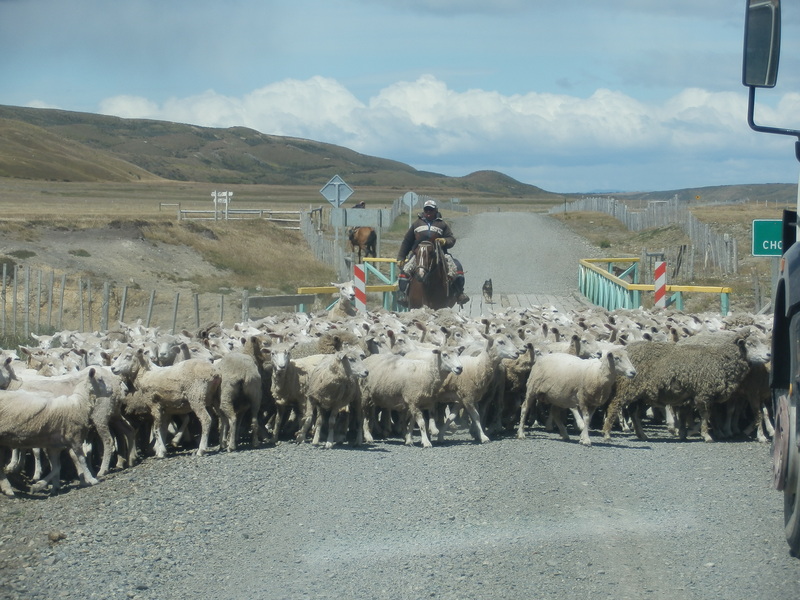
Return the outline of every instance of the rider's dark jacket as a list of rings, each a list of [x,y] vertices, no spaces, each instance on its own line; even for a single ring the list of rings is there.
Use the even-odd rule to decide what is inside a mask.
[[[436,216],[430,221],[426,219],[424,213],[418,214],[418,218],[411,226],[404,237],[397,255],[397,260],[404,260],[410,251],[414,249],[419,242],[441,238],[445,238],[444,250],[451,248],[455,245],[456,240],[449,225],[442,219],[438,210]]]

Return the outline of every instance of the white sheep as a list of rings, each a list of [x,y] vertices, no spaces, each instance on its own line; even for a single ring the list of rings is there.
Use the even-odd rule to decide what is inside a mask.
[[[34,482],[32,492],[42,491],[51,483],[54,491],[60,487],[60,454],[62,449],[69,449],[81,481],[85,485],[93,485],[97,482],[86,462],[83,445],[91,424],[91,413],[99,398],[108,397],[114,393],[114,384],[107,381],[102,373],[94,368],[88,368],[68,395],[58,395],[23,390],[9,391],[0,391],[0,446],[12,448],[46,448],[52,471],[44,479]],[[0,492],[10,496],[14,493],[4,474],[0,470]]]
[[[311,409],[308,403],[306,392],[307,378],[310,372],[327,355],[323,354],[317,354],[295,359],[291,356],[293,345],[272,346],[270,354],[271,366],[271,385],[270,390],[275,403],[276,410],[271,441],[273,444],[277,443],[287,410],[294,410],[301,420]]]
[[[471,429],[473,437],[482,444],[490,441],[483,428],[478,408],[480,402],[490,389],[493,383],[497,383],[495,391],[500,392],[505,382],[496,381],[500,374],[502,359],[517,359],[520,353],[508,335],[500,333],[489,336],[485,340],[485,345],[476,356],[466,356],[462,354],[460,358],[463,369],[460,374],[451,373],[446,379],[442,387],[442,396],[440,401],[457,403],[462,405],[471,419]],[[501,401],[493,396],[489,402]]]
[[[328,312],[328,319],[347,319],[345,318],[356,316],[357,312],[355,306],[355,299],[356,297],[354,280],[342,283],[330,283],[338,289],[338,299],[334,306]]]
[[[262,401],[262,376],[255,359],[252,355],[233,350],[214,363],[214,371],[220,378],[218,410],[220,418],[220,446],[230,451],[236,450],[240,416],[249,410],[251,418],[251,444],[253,448],[259,445],[258,417]]]
[[[355,445],[360,444],[361,436],[360,427],[362,416],[360,393],[358,379],[368,376],[368,371],[363,361],[365,353],[356,347],[349,347],[330,355],[326,355],[308,375],[306,393],[308,400],[317,413],[316,426],[312,443],[318,446],[322,430],[324,414],[328,414],[328,436],[324,448],[330,448],[334,445],[335,424],[338,413],[353,404],[359,426]],[[298,443],[303,442],[311,424],[312,411],[307,411],[304,417],[303,424],[297,437]]]
[[[527,384],[525,400],[522,407],[517,436],[520,440],[525,438],[524,427],[527,414],[534,402],[549,404],[554,415],[554,419],[564,440],[570,439],[560,417],[561,410],[577,408],[584,423],[579,440],[582,445],[590,446],[589,430],[592,417],[597,408],[605,404],[609,399],[618,375],[628,378],[634,377],[637,373],[624,350],[605,351],[601,357],[584,359],[565,353],[557,353],[541,356],[533,363]]]
[[[124,456],[118,452],[118,469],[126,462],[130,466],[136,461],[136,451],[134,430],[122,414],[122,404],[127,388],[120,377],[113,374],[107,367],[95,367],[113,388],[113,392],[110,396],[99,399],[92,409],[91,420],[97,433],[101,440],[103,449],[101,463],[97,476],[100,477],[108,473],[111,458],[117,445],[112,434],[112,428],[121,434],[126,452]],[[64,375],[49,377],[36,374],[26,374],[21,377],[15,377],[8,386],[7,390],[21,390],[52,395],[69,395],[80,381],[86,369],[79,371],[74,371]],[[40,472],[41,467],[37,459],[37,470],[33,478]]]
[[[412,445],[412,432],[414,422],[419,427],[422,447],[431,447],[422,410],[432,410],[440,398],[443,382],[449,373],[460,374],[463,369],[459,356],[460,349],[432,349],[427,355],[413,358],[392,354],[378,354],[367,357],[364,361],[369,373],[363,382],[362,392],[367,405],[385,410],[396,410],[408,416],[405,435],[405,445]],[[364,437],[368,444],[372,442],[369,420],[365,413],[363,421]]]
[[[161,367],[153,364],[146,356],[142,349],[129,348],[112,363],[112,372],[127,379],[134,389],[133,395],[125,400],[128,405],[134,404],[150,413],[153,419],[153,425],[156,441],[155,451],[158,458],[165,457],[167,451],[165,441],[169,416],[194,413],[200,422],[202,430],[201,439],[197,449],[197,456],[205,454],[213,421],[209,409],[214,405],[214,397],[219,387],[221,376],[215,372],[212,363],[202,359],[190,359],[171,366]]]

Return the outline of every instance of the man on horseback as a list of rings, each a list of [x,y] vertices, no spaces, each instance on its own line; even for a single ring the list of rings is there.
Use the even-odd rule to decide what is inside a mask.
[[[442,246],[447,265],[448,277],[450,284],[450,293],[459,305],[463,305],[469,301],[469,297],[464,293],[464,281],[463,269],[460,264],[446,251],[455,245],[456,240],[449,225],[441,217],[435,200],[427,199],[423,206],[423,211],[405,234],[398,253],[397,260],[401,268],[398,280],[398,292],[397,299],[398,303],[405,306],[407,302],[407,291],[410,281],[410,275],[416,265],[413,264],[414,257],[406,261],[408,254],[422,241],[434,241]]]

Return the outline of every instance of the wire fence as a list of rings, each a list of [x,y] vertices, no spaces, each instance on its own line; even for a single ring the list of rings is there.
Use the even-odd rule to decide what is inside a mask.
[[[641,231],[647,229],[678,225],[692,241],[692,246],[681,250],[680,261],[692,265],[702,265],[704,269],[715,269],[723,274],[737,273],[738,265],[738,250],[736,238],[728,234],[719,234],[693,216],[690,211],[675,198],[668,201],[651,201],[645,209],[635,211],[622,202],[610,197],[587,197],[565,205],[560,205],[550,209],[549,214],[581,211],[602,212],[612,216],[621,222],[631,231]]]

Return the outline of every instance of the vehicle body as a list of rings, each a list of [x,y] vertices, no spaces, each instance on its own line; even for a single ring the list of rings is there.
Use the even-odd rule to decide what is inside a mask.
[[[800,291],[800,246],[797,242],[798,210],[785,210],[783,215],[782,248],[779,277],[774,295],[771,383],[776,430],[773,446],[773,471],[775,488],[784,493],[784,522],[786,539],[794,556],[800,556],[800,410]],[[795,136],[798,140],[795,144],[795,154],[800,162],[800,130],[758,125],[754,122],[755,88],[770,88],[776,86],[779,58],[781,25],[780,0],[747,0],[745,29],[743,71],[743,84],[749,87],[748,123],[753,130],[765,133]],[[800,192],[797,205],[800,210]]]

